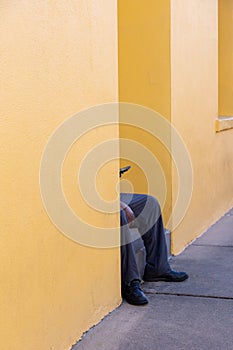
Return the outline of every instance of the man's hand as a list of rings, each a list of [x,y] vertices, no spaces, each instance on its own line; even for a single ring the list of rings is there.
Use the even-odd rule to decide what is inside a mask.
[[[130,224],[131,223],[135,220],[135,216],[133,211],[132,210],[128,205],[123,202],[121,202],[120,205],[121,205],[121,209],[123,209],[126,215],[128,223]]]

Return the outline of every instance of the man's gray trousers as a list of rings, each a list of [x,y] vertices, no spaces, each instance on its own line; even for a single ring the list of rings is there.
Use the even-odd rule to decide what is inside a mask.
[[[168,258],[166,242],[163,223],[160,206],[158,202],[154,197],[142,194],[133,194],[121,193],[120,197],[121,201],[127,204],[132,210],[136,218],[134,222],[130,226],[130,227],[137,228],[140,233],[146,249],[146,268],[148,271],[152,270],[159,275],[170,271],[171,269],[168,262]],[[128,283],[136,279],[140,280],[136,259],[136,255],[133,243],[132,242],[132,237],[125,212],[122,209],[120,217],[121,221],[121,274],[123,283]]]

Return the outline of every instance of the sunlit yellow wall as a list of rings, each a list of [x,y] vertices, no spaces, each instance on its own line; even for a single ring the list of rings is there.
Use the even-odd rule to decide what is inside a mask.
[[[170,120],[170,111],[171,107],[170,100],[170,0],[157,1],[153,0],[141,1],[143,0],[119,0],[118,5],[119,27],[119,98],[120,102],[127,102],[144,106],[152,109],[159,113],[168,120]],[[171,210],[171,162],[169,154],[164,146],[155,137],[150,135],[146,132],[132,126],[124,126],[125,119],[123,106],[120,110],[120,137],[124,139],[130,139],[138,142],[149,149],[160,164],[165,177],[166,187],[164,210],[165,222],[168,217]],[[139,192],[148,193],[148,188],[147,177],[150,170],[150,163],[146,164],[143,169],[126,159],[122,159],[122,165],[131,164],[133,169],[123,178],[130,181],[135,192]],[[155,174],[154,182],[151,184],[150,193],[161,199],[165,195],[159,192],[158,174]],[[121,145],[121,155],[127,153],[125,146]],[[122,191],[126,191],[129,187],[122,184]],[[143,121],[143,112],[141,118]]]
[[[181,134],[190,153],[194,174],[193,194],[190,207],[182,223],[175,231],[173,237],[173,252],[177,253],[182,250],[185,245],[199,235],[233,205],[233,184],[232,180],[233,166],[232,158],[233,140],[233,131],[229,130],[219,133],[215,133],[215,120],[218,115],[218,0],[172,0],[171,5],[171,64],[172,86],[172,122]],[[173,182],[173,194],[177,189]]]
[[[219,116],[233,116],[233,0],[219,0]]]
[[[215,133],[215,121],[218,116],[218,0],[201,0],[141,1],[121,0],[119,4],[119,95],[120,101],[143,105],[156,110],[168,119],[180,134],[188,150],[193,169],[193,186],[190,206],[181,223],[172,233],[172,253],[178,253],[190,242],[203,232],[225,212],[232,206],[233,191],[232,176],[233,167],[232,160],[232,151],[233,145],[232,130],[223,131],[219,133]],[[149,148],[160,162],[166,178],[168,192],[164,209],[165,223],[176,206],[177,196],[180,190],[178,173],[167,152],[151,135],[137,128],[126,126],[120,124],[120,135],[123,139],[127,138],[135,140]],[[220,1],[220,15],[224,24],[220,32],[220,48],[224,47],[225,59],[232,61],[232,42],[229,38],[232,26],[230,19],[232,1]],[[148,192],[147,172],[150,167],[150,163],[145,170],[132,163],[132,170],[123,178],[131,181],[134,191],[143,192]],[[229,107],[232,102],[232,82],[228,71],[224,85],[229,87],[229,94],[225,95]],[[158,187],[153,186],[151,193],[160,198]],[[124,123],[124,107],[120,111],[120,122]],[[171,136],[171,142],[172,154],[175,149],[173,136]],[[130,187],[125,181],[121,184],[123,190]],[[124,155],[123,165],[131,163]],[[125,146],[121,146],[121,155],[126,153]],[[232,115],[232,110],[228,109],[227,115]],[[155,184],[157,181],[157,174],[155,174]],[[170,226],[174,228],[174,220]]]
[[[1,1],[1,34],[1,126],[0,130],[1,148],[1,170],[0,174],[1,204],[1,286],[0,290],[1,308],[0,314],[1,336],[1,349],[65,350],[70,348],[75,341],[80,338],[81,334],[119,304],[120,300],[119,255],[118,249],[101,250],[82,246],[72,241],[59,232],[51,222],[43,208],[39,188],[39,169],[41,156],[46,143],[52,133],[66,118],[84,108],[118,99],[117,82],[117,9],[115,0],[85,0],[67,1],[63,0],[49,1]],[[77,156],[84,153],[96,143],[119,136],[117,127],[109,127],[102,130],[96,130],[75,145]],[[109,171],[101,170],[100,191],[103,196],[110,189],[116,186],[118,165],[113,162],[105,168]],[[77,189],[72,193],[72,185],[76,186],[76,181],[64,182],[64,187],[71,202],[76,200]],[[66,171],[76,179],[77,157],[74,162],[67,158]],[[106,214],[97,220],[105,227]],[[114,157],[119,153],[116,146]],[[117,217],[111,218],[116,223]],[[91,217],[95,221],[95,213]],[[84,215],[85,205],[82,209]]]

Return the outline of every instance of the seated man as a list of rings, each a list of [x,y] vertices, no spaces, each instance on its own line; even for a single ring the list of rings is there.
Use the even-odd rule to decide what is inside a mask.
[[[129,227],[136,227],[140,233],[144,243],[146,251],[146,263],[143,280],[150,282],[156,281],[179,282],[186,280],[189,276],[184,272],[179,272],[172,270],[169,264],[168,259],[166,242],[164,232],[164,228],[159,203],[154,197],[141,194],[131,194],[121,193],[121,262],[122,284],[122,297],[129,303],[135,305],[143,305],[148,303],[148,299],[140,288],[140,279],[137,265],[135,252],[133,244],[130,239]]]

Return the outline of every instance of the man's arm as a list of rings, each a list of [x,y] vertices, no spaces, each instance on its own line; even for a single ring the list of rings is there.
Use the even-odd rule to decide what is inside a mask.
[[[127,218],[128,223],[130,223],[134,221],[135,220],[135,216],[134,213],[130,207],[125,203],[121,201],[120,204],[121,209],[124,210],[125,213]]]

